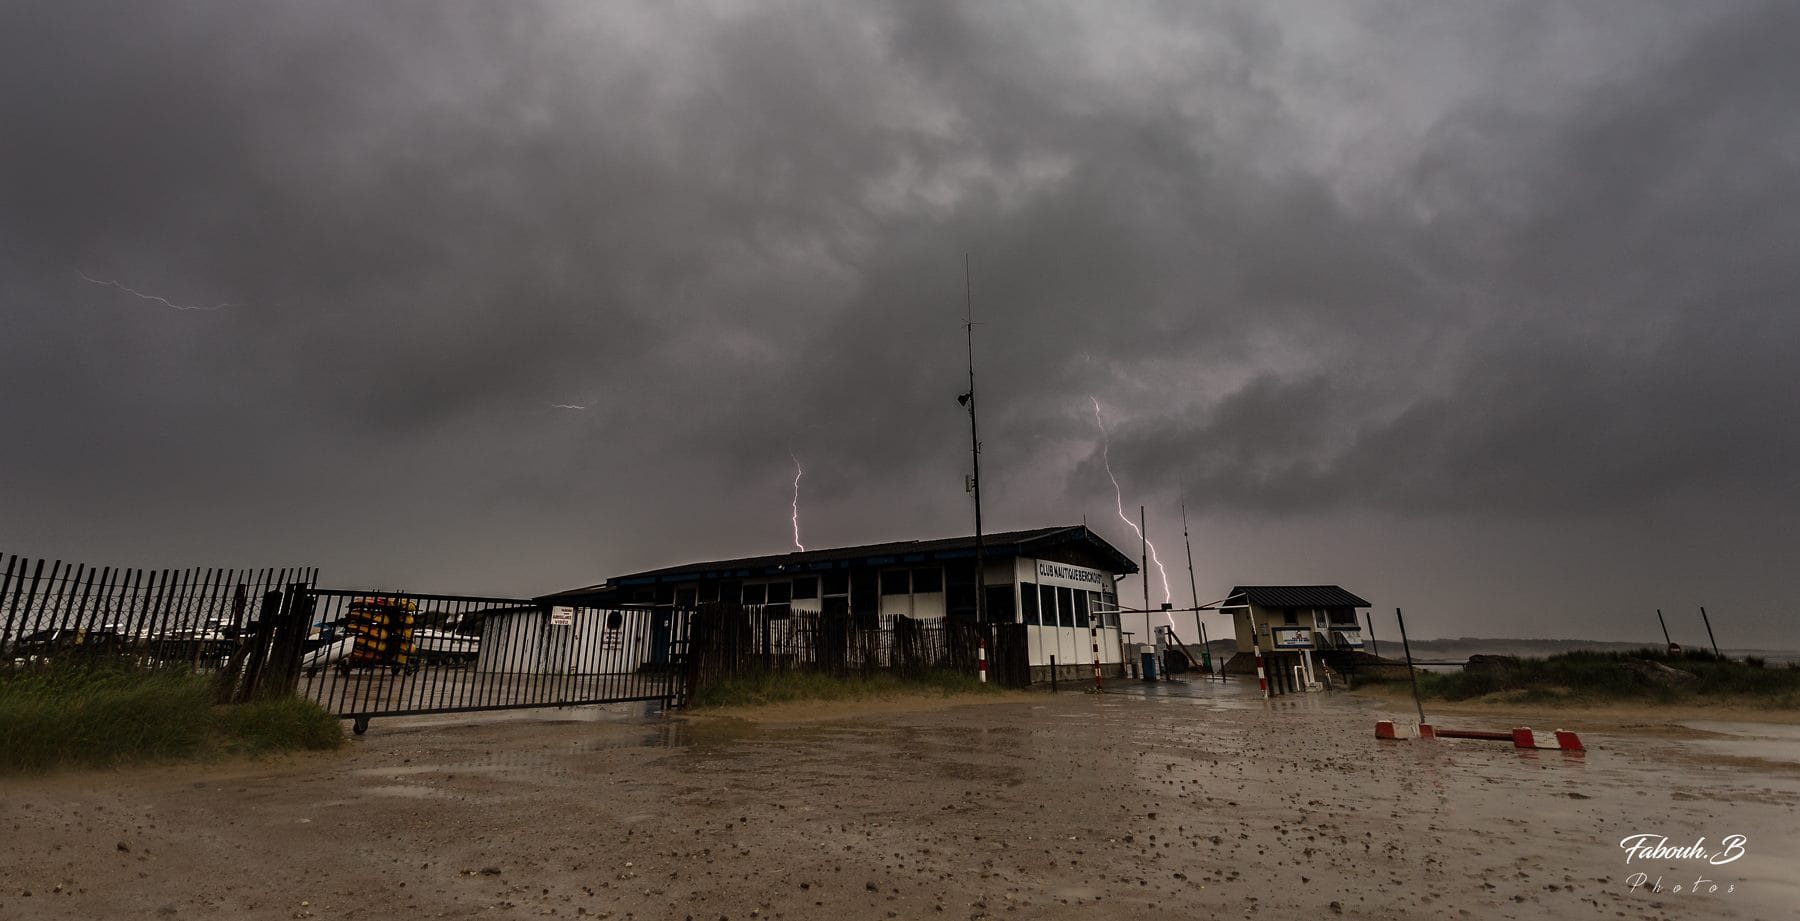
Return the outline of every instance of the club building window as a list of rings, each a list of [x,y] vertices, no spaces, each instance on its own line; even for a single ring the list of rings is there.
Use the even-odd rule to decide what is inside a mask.
[[[1023,623],[1035,626],[1040,624],[1039,602],[1039,596],[1034,583],[1024,582],[1020,584],[1020,604]]]
[[[791,609],[789,602],[791,594],[791,583],[784,581],[767,584],[767,600],[763,610],[770,619],[776,619],[788,617]]]
[[[1096,602],[1100,609],[1102,626],[1107,628],[1120,629],[1121,621],[1116,594],[1109,591],[1101,591]]]
[[[986,593],[984,602],[988,618],[992,621],[1000,623],[1014,623],[1017,615],[1015,603],[1015,586],[1009,585],[990,585],[985,588]],[[917,578],[915,574],[915,587],[917,584]]]
[[[844,616],[850,612],[849,588],[849,577],[846,571],[829,571],[820,576],[821,610],[827,616]]]
[[[761,605],[767,603],[767,586],[763,584],[747,584],[742,587],[742,604],[747,605]]]
[[[934,568],[921,568],[912,570],[912,591],[916,594],[936,593],[943,591],[942,574],[942,569]]]
[[[944,601],[946,616],[952,620],[973,621],[977,613],[976,575],[973,560],[948,563],[945,567],[945,582]]]
[[[908,570],[889,570],[880,572],[880,593],[885,596],[909,594],[911,590]]]
[[[799,600],[814,599],[819,597],[819,581],[817,577],[809,576],[795,579],[792,584],[792,592],[791,596],[793,600]]]
[[[859,618],[859,622],[871,630],[879,614],[879,586],[875,573],[864,571],[854,575],[850,580],[850,605],[851,613]]]

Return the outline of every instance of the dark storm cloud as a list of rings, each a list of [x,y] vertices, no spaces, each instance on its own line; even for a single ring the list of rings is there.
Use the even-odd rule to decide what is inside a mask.
[[[1556,509],[1617,510],[1689,490],[1760,488],[1791,507],[1796,482],[1791,457],[1800,435],[1782,380],[1800,342],[1800,320],[1780,306],[1797,288],[1789,247],[1800,234],[1792,126],[1779,88],[1794,68],[1785,48],[1800,26],[1793,10],[1779,7],[1727,18],[1669,57],[1651,61],[1620,85],[1597,88],[1544,119],[1485,104],[1448,115],[1427,140],[1405,193],[1424,197],[1434,212],[1427,221],[1378,223],[1382,240],[1408,239],[1431,275],[1459,271],[1478,310],[1468,335],[1456,341],[1448,380],[1428,381],[1400,412],[1382,418],[1383,387],[1415,372],[1407,326],[1350,330],[1357,349],[1291,376],[1260,375],[1190,425],[1186,451],[1146,450],[1143,462],[1181,454],[1199,457],[1198,492],[1255,507],[1367,502],[1391,508],[1542,514]],[[1290,271],[1348,280],[1356,270],[1320,263],[1302,244],[1290,252]],[[1438,307],[1425,301],[1440,293],[1422,284],[1386,294],[1416,300],[1419,322]],[[1301,295],[1326,311],[1331,294]]]
[[[1793,316],[1797,120],[1788,102],[1797,14],[1787,5],[1259,4],[123,4],[73,4],[0,10],[0,268],[5,544],[142,564],[147,542],[207,562],[222,549],[323,563],[345,580],[488,591],[541,591],[643,566],[786,546],[792,451],[808,466],[800,505],[808,544],[950,533],[966,528],[962,257],[971,253],[989,519],[1004,527],[1093,518],[1121,541],[1089,396],[1104,405],[1126,505],[1145,504],[1160,535],[1183,499],[1201,516],[1325,535],[1372,514],[1482,528],[1495,517],[1556,527],[1573,516],[1686,528],[1713,502],[1796,512],[1793,456],[1800,424],[1786,379],[1800,334]],[[1418,549],[1397,531],[1383,557],[1304,537],[1274,559],[1263,544],[1202,546],[1207,579],[1322,578],[1485,609],[1450,583],[1410,584],[1387,564]],[[1719,557],[1791,542],[1779,528],[1750,519]],[[206,313],[178,311],[82,280],[84,275],[184,303],[242,305]],[[1621,551],[1606,571],[1626,580],[1657,564]],[[1775,596],[1767,582],[1744,589],[1745,604]]]

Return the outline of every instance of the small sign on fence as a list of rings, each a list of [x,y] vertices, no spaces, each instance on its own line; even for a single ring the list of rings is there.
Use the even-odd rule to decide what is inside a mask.
[[[566,627],[572,626],[574,609],[568,606],[555,606],[551,608],[550,625]]]

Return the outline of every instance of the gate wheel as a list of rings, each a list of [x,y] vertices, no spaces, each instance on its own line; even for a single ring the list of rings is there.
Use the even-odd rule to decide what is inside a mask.
[[[365,715],[358,715],[353,718],[353,734],[360,736],[365,734],[369,726],[369,717]]]

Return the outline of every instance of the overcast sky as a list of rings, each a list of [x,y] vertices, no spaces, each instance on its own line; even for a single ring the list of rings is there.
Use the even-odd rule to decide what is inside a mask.
[[[1790,2],[1024,3],[69,2],[0,4],[0,550],[122,566],[319,565],[327,586],[540,594],[654,566],[792,549],[793,458],[800,459],[800,540],[813,547],[970,533],[963,257],[970,257],[988,530],[1081,522],[1137,555],[1102,459],[1098,400],[1125,509],[1146,512],[1177,603],[1190,601],[1180,519],[1185,501],[1201,600],[1240,584],[1338,583],[1374,602],[1383,632],[1400,606],[1417,634],[1656,640],[1660,606],[1680,642],[1700,644],[1703,603],[1724,646],[1800,646],[1790,615],[1800,529],[1800,6]]]

